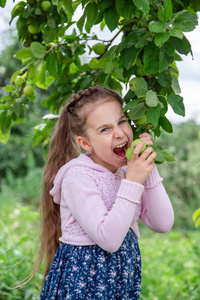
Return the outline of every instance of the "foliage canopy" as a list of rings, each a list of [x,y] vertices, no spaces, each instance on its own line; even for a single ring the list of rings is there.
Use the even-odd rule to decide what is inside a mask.
[[[64,104],[71,94],[85,88],[99,84],[110,88],[122,93],[123,87],[127,92],[124,98],[124,108],[131,122],[136,137],[143,131],[151,131],[154,136],[160,136],[162,127],[168,134],[173,132],[172,125],[166,116],[169,104],[175,113],[184,117],[185,110],[178,79],[178,70],[175,62],[181,59],[180,55],[192,54],[191,45],[183,32],[193,31],[198,22],[196,13],[200,8],[200,1],[162,0],[141,0],[110,0],[57,0],[45,1],[46,7],[43,0],[26,0],[17,2],[12,11],[11,20],[17,18],[18,39],[23,42],[23,48],[16,53],[15,57],[21,61],[21,68],[12,74],[9,84],[4,87],[4,93],[0,103],[0,141],[6,143],[10,134],[10,129],[15,122],[22,122],[29,105],[35,98],[35,89],[47,90],[47,97],[40,103],[50,111],[43,119],[42,123],[35,128],[34,145],[48,144],[50,134],[53,126]],[[107,27],[110,31],[109,38],[101,39],[96,35]],[[78,21],[74,21],[74,16],[80,7],[82,8]],[[130,85],[131,80],[136,77],[137,81],[134,87]],[[0,5],[5,6],[7,0],[1,0]],[[138,121],[145,115],[145,120],[142,124]],[[19,85],[20,78],[24,79]],[[26,87],[29,86],[28,93]]]

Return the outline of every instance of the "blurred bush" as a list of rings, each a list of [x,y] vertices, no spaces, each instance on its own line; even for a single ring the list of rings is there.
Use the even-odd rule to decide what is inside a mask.
[[[156,142],[168,149],[173,153],[176,158],[176,162],[172,163],[165,163],[162,165],[158,166],[161,175],[164,179],[163,183],[169,195],[173,205],[175,214],[175,227],[182,229],[194,229],[194,223],[192,219],[192,214],[200,205],[200,188],[199,184],[200,172],[200,154],[199,149],[200,145],[200,141],[198,137],[200,126],[193,121],[187,121],[189,122],[174,125],[174,133],[170,135],[164,132],[163,131],[162,137]]]

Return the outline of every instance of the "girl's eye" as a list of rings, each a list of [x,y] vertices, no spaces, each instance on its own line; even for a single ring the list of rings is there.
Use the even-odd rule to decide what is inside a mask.
[[[109,131],[108,130],[108,128],[104,128],[100,131],[103,132]]]
[[[126,120],[124,119],[120,121],[119,124],[122,124],[126,122]]]

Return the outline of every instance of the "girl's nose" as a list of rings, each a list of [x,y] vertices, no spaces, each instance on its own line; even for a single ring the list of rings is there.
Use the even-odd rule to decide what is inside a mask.
[[[117,138],[123,137],[124,133],[122,129],[120,127],[116,127],[114,130],[114,137]]]

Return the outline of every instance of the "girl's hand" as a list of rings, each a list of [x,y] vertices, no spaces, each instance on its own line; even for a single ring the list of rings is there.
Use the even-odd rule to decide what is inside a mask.
[[[139,135],[139,138],[145,141],[146,145],[150,145],[153,144],[152,140],[152,136],[148,133],[143,133]]]
[[[143,145],[142,141],[135,147],[131,160],[128,164],[127,168],[126,179],[140,184],[143,184],[146,180],[149,174],[153,168],[155,164],[154,165],[154,160],[156,156],[156,154],[151,147],[148,147],[139,157],[139,153]],[[152,144],[151,135],[147,133],[145,133],[140,135],[140,138],[144,140],[147,145],[148,145]]]

